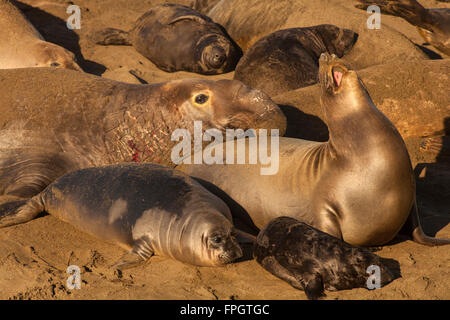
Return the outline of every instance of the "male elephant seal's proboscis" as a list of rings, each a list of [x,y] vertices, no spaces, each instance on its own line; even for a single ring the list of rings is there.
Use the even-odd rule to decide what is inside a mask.
[[[274,218],[281,216],[290,216],[354,245],[361,246],[383,245],[393,239],[408,219],[412,227],[411,232],[415,241],[426,244],[448,244],[450,240],[433,238],[425,236],[419,223],[415,202],[415,180],[409,156],[404,142],[395,127],[375,106],[355,71],[348,69],[338,58],[323,54],[320,59],[319,77],[322,93],[321,97],[330,134],[329,141],[324,143],[288,138],[280,138],[279,149],[279,169],[276,175],[260,176],[260,165],[182,165],[179,169],[217,186],[233,200],[229,205],[233,214],[235,202],[246,211],[257,227],[261,228]],[[259,153],[271,154],[274,146],[260,147]],[[251,143],[246,152],[253,152]]]
[[[369,5],[377,5],[381,9],[381,13],[397,16],[403,18],[411,24],[417,27],[419,34],[430,44],[440,51],[450,56],[450,8],[441,8],[427,9],[415,0],[358,0],[359,4],[355,7],[365,10]]]
[[[0,69],[26,68],[29,67],[47,67],[64,68],[82,71],[76,62],[75,57],[73,53],[55,44],[45,41],[43,37],[15,6],[8,0],[0,0],[0,41],[1,45],[0,56]]]
[[[30,220],[44,211],[70,224],[83,231],[102,239],[116,244],[131,251],[116,265],[122,268],[129,267],[149,259],[153,255],[166,256],[182,262],[200,266],[218,266],[226,264],[242,256],[242,251],[234,237],[230,211],[225,203],[205,189],[197,182],[186,175],[173,169],[153,164],[124,164],[111,166],[90,168],[72,172],[60,177],[39,194],[28,200],[16,201],[0,208],[0,228]]]
[[[289,283],[295,288],[303,290],[309,299],[317,299],[324,295],[324,288],[331,291],[357,288],[374,288],[383,286],[389,283],[395,278],[381,258],[364,248],[355,247],[290,217],[280,217],[273,220],[261,230],[254,245],[254,257],[266,270]],[[373,284],[370,279],[372,268],[379,268],[379,273],[374,273],[377,278]]]
[[[326,52],[341,57],[352,48],[358,36],[353,31],[332,25],[319,25],[314,27],[283,29],[273,33],[259,40],[246,52],[237,65],[234,78],[241,81],[254,88],[260,89],[271,96],[317,83],[318,79],[318,60],[321,53]]]
[[[48,68],[33,68],[29,69],[0,70],[0,200],[0,204],[11,200],[11,197],[28,198],[37,194],[58,177],[70,171],[85,168],[127,162],[151,162],[174,166],[171,157],[172,147],[179,143],[170,138],[175,129],[185,129],[194,137],[194,120],[202,121],[202,129],[216,128],[224,132],[228,128],[240,128],[245,130],[251,128],[279,129],[282,134],[286,126],[286,119],[276,104],[266,95],[258,90],[254,90],[235,80],[221,80],[215,81],[188,79],[148,85],[137,85],[118,82],[74,71]]]
[[[111,28],[100,31],[94,36],[96,43],[104,45],[131,45],[141,54],[150,60],[159,68],[167,72],[186,71],[202,74],[219,74],[233,71],[243,52],[221,26],[215,23],[208,17],[186,6],[175,4],[161,4],[153,7],[138,19],[132,29],[128,32]]]

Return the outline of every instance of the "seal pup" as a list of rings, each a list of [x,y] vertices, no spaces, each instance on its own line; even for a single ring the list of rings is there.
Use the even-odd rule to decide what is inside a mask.
[[[271,154],[273,159],[279,159],[277,173],[272,175],[260,175],[262,164],[221,165],[193,165],[183,164],[176,167],[192,176],[216,186],[227,195],[230,209],[234,202],[249,215],[256,227],[261,228],[274,218],[281,216],[293,217],[352,245],[361,246],[373,246],[386,244],[396,236],[409,217],[412,227],[411,231],[414,241],[428,245],[449,244],[449,239],[434,239],[424,234],[419,222],[415,202],[415,179],[408,152],[404,142],[395,127],[374,105],[365,87],[354,70],[350,70],[335,56],[323,53],[320,58],[319,76],[322,101],[330,134],[327,143],[280,137],[278,144],[253,144],[250,138],[247,142],[246,153]],[[223,145],[224,155],[233,148],[228,142]]]
[[[116,266],[124,268],[149,259],[153,255],[166,256],[185,263],[200,266],[218,266],[226,264],[242,256],[242,250],[234,238],[231,214],[224,202],[209,192],[198,183],[186,175],[173,169],[153,164],[122,164],[118,165],[83,169],[69,173],[57,179],[43,191],[29,200],[19,201],[0,206],[0,228],[22,223],[35,217],[44,211],[57,218],[72,225],[82,231],[130,250]]]
[[[420,3],[415,0],[358,0],[359,4],[355,5],[355,7],[365,10],[370,5],[376,5],[380,7],[382,13],[400,17],[404,19],[417,28],[417,30],[424,40],[443,53],[450,56],[450,8],[441,8],[425,9]]]
[[[278,106],[266,95],[260,91],[252,89],[236,80],[221,80],[215,81],[190,79],[147,85],[140,85],[123,83],[69,70],[45,68],[0,70],[0,115],[0,204],[3,196],[24,198],[32,197],[41,191],[56,178],[70,171],[84,168],[128,162],[150,162],[174,166],[171,157],[172,147],[179,143],[172,140],[172,133],[177,129],[184,129],[193,137],[195,120],[202,121],[202,133],[209,128],[215,128],[223,132],[228,128],[280,128],[281,133],[285,131],[286,119]]]
[[[364,248],[355,247],[295,219],[288,217],[278,217],[269,222],[260,232],[254,245],[253,255],[258,263],[265,269],[279,278],[286,281],[295,288],[304,291],[308,299],[317,299],[324,296],[324,289],[331,291],[359,288],[373,288],[368,286],[368,278],[372,275],[366,271],[379,267],[379,287],[384,286],[394,280],[394,276],[389,269],[379,257]]]
[[[326,52],[341,57],[351,49],[356,42],[357,34],[350,30],[331,25],[319,25],[314,27],[284,29],[280,30],[260,39],[243,55],[236,68],[234,78],[241,81],[254,88],[262,90],[270,96],[274,96],[283,92],[297,89],[317,83],[318,79],[318,60],[321,53]]]
[[[128,32],[110,28],[98,32],[94,37],[97,44],[108,45],[131,45],[141,54],[154,63],[157,67],[166,72],[185,71],[208,75],[215,74],[220,74],[233,71],[242,54],[241,50],[228,35],[222,27],[214,22],[208,17],[186,6],[175,4],[162,4],[153,7],[136,21],[134,27]]]
[[[0,69],[22,68],[33,67],[49,67],[62,68],[83,71],[78,65],[74,54],[62,47],[52,43],[45,41],[41,34],[35,28],[25,17],[20,10],[16,7],[8,0],[0,0],[0,40],[1,44],[0,57]]]

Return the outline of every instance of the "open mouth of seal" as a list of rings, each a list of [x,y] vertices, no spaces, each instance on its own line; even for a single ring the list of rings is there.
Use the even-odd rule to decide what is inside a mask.
[[[347,71],[347,69],[341,66],[333,66],[331,69],[331,77],[333,80],[333,84],[336,89],[340,87],[342,80],[343,76]]]

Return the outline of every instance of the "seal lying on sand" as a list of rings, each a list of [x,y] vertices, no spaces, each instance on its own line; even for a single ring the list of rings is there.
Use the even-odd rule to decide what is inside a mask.
[[[117,244],[130,251],[117,266],[123,268],[147,260],[153,255],[165,256],[187,263],[200,266],[217,266],[226,264],[242,256],[242,251],[234,238],[230,212],[224,202],[209,192],[188,176],[170,168],[152,164],[124,164],[112,166],[90,168],[72,172],[60,177],[39,194],[28,200],[17,201],[0,206],[0,228],[28,221],[44,211],[94,236]]]
[[[47,67],[64,68],[82,71],[76,62],[75,57],[73,53],[55,44],[45,41],[43,37],[14,5],[8,0],[0,0],[0,41],[1,45],[0,56],[0,69],[22,68],[33,67]]]
[[[351,246],[340,240],[290,217],[280,217],[273,220],[261,230],[254,245],[254,250],[253,254],[257,262],[268,271],[281,279],[285,280],[295,288],[303,290],[309,299],[317,299],[324,295],[324,288],[331,291],[357,288],[368,288],[368,279],[370,274],[366,272],[370,266],[379,267],[379,286],[383,286],[394,280],[394,276],[380,258],[366,249]]]
[[[376,5],[380,7],[382,13],[397,16],[403,18],[411,24],[417,27],[419,34],[430,44],[440,51],[450,56],[450,8],[443,8],[427,9],[415,0],[358,0],[359,4],[355,5],[355,7],[366,10],[369,5]]]
[[[26,198],[36,195],[55,179],[70,171],[83,168],[128,162],[153,162],[174,166],[171,159],[171,148],[178,143],[170,138],[175,129],[185,129],[193,136],[194,120],[202,120],[203,130],[214,128],[224,131],[228,128],[279,128],[284,133],[286,120],[279,108],[261,91],[252,89],[235,80],[180,80],[149,85],[135,85],[118,82],[74,71],[48,68],[32,68],[28,69],[0,70],[0,153],[0,203],[11,200],[11,196]]]
[[[167,72],[186,71],[204,74],[219,74],[233,71],[242,54],[241,50],[226,33],[222,27],[214,22],[208,17],[185,6],[176,4],[163,4],[155,6],[139,18],[132,29],[128,32],[110,28],[98,32],[94,37],[96,43],[104,45],[131,45],[141,54],[150,60],[159,68]]]
[[[321,53],[326,52],[341,57],[352,48],[358,36],[351,30],[339,28],[333,25],[319,25],[314,27],[285,29],[273,33],[257,41],[243,56],[236,67],[234,78],[241,81],[254,88],[261,89],[270,96],[318,83],[318,60]]]
[[[425,244],[449,244],[449,239],[441,240],[425,236],[420,226],[415,204],[415,180],[408,153],[403,140],[393,125],[375,106],[355,71],[349,69],[336,57],[323,54],[320,59],[319,79],[322,92],[321,100],[324,108],[330,133],[330,140],[324,143],[280,137],[279,144],[257,146],[248,142],[247,153],[271,154],[274,159],[280,158],[278,173],[271,175],[260,175],[261,164],[237,165],[182,165],[177,168],[192,176],[206,181],[218,187],[232,200],[228,205],[234,214],[233,202],[243,208],[257,227],[261,228],[274,218],[281,216],[290,216],[353,245],[362,246],[382,245],[393,239],[410,216],[413,240]],[[225,151],[230,149],[229,142],[222,146]]]

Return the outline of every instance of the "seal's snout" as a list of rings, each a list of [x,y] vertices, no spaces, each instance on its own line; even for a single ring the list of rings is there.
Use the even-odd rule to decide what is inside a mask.
[[[212,48],[211,53],[209,59],[209,64],[214,68],[219,68],[223,65],[226,60],[227,56],[225,50],[222,48],[217,46]]]
[[[334,54],[330,55],[327,53],[322,53],[319,59],[319,76],[320,82],[326,91],[336,93],[341,86],[344,76],[349,70],[338,57]]]

